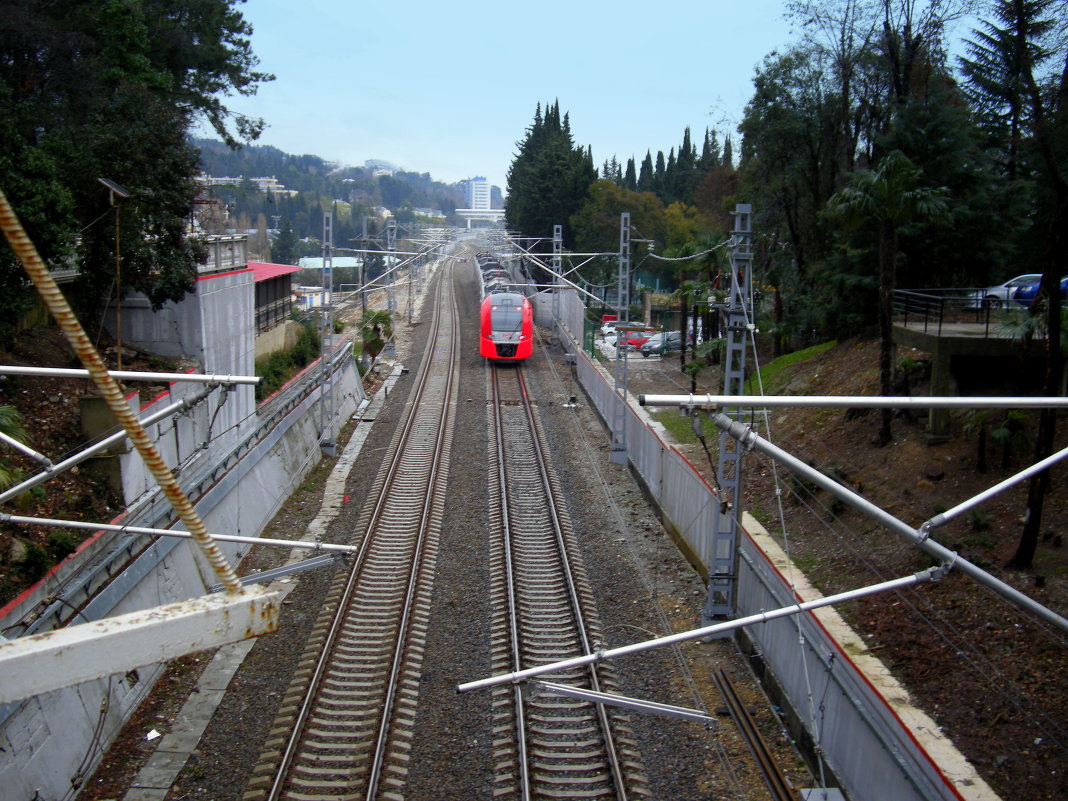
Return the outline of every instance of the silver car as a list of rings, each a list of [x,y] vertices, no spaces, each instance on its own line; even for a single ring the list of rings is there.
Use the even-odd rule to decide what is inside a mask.
[[[1013,278],[1001,284],[988,287],[976,291],[972,297],[975,307],[979,308],[985,306],[995,309],[1008,306],[1015,292],[1022,287],[1027,287],[1039,283],[1041,279],[1041,274],[1024,274]]]

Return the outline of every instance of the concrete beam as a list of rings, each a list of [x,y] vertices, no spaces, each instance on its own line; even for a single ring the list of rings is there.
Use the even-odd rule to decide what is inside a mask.
[[[237,593],[200,597],[0,643],[0,703],[6,703],[192,653],[277,631],[280,604],[278,592],[256,587]]]

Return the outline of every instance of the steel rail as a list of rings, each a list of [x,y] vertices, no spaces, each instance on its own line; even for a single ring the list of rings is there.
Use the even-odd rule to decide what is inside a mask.
[[[566,520],[558,502],[559,495],[521,367],[512,371],[516,389],[515,395],[504,399],[501,375],[509,370],[494,367],[491,374],[493,412],[498,470],[498,492],[502,515],[504,578],[509,606],[510,665],[520,669],[524,652],[535,654],[537,662],[552,657],[554,653],[590,653],[593,649],[585,607],[589,603],[580,587]],[[594,704],[586,712],[518,693],[519,687],[510,688],[517,749],[515,763],[521,779],[517,794],[523,801],[563,791],[536,787],[534,778],[551,787],[564,774],[576,779],[579,771],[599,772],[600,797],[628,798],[630,777],[625,773],[609,711],[604,705]],[[565,729],[586,728],[589,746],[579,758],[560,742],[552,745],[561,726]],[[602,684],[595,665],[578,670],[570,680],[599,692]],[[540,719],[540,730],[533,743],[529,742],[526,707],[533,703],[540,707],[529,714]],[[505,407],[518,411],[510,428],[504,414]],[[554,603],[539,603],[531,600],[549,594],[558,597]],[[531,644],[531,629],[536,629],[542,641]],[[591,798],[596,791],[592,786],[584,790]],[[512,504],[512,494],[523,503]],[[520,585],[516,573],[522,575],[525,583]],[[514,527],[513,516],[523,524]],[[534,753],[541,762],[531,761]]]
[[[447,457],[447,439],[451,424],[451,418],[447,411],[454,391],[459,353],[459,336],[445,336],[449,351],[447,359],[446,381],[442,391],[443,407],[436,433],[428,483],[421,512],[420,534],[412,561],[412,566],[393,656],[393,664],[387,684],[387,693],[383,703],[382,718],[366,794],[368,799],[373,799],[377,794],[389,729],[387,724],[392,716],[407,638],[406,634],[412,617],[414,600],[418,587],[418,580],[427,539],[426,534],[431,525],[435,499],[447,489],[439,480],[443,463]],[[457,311],[450,282],[447,302],[454,332],[458,329]],[[440,340],[436,314],[431,344],[427,349],[428,358]],[[428,377],[420,384],[420,397],[432,371],[428,369],[419,371]],[[412,417],[420,404],[415,402]]]
[[[733,684],[723,669],[718,669],[712,676],[742,737],[756,761],[771,795],[774,801],[796,801],[797,797],[775,760],[755,721],[741,700]]]
[[[537,464],[541,476],[547,503],[547,511],[551,518],[560,560],[564,568],[562,572],[567,585],[577,629],[582,642],[583,651],[588,654],[596,650],[590,639],[580,597],[572,568],[572,557],[564,536],[564,527],[560,517],[557,500],[557,493],[549,476],[546,456],[542,440],[528,395],[524,375],[520,372],[518,376],[523,402],[523,407],[531,432],[532,441],[537,454]],[[612,771],[618,801],[626,801],[627,795],[625,779],[613,739],[607,707],[599,704],[595,706],[605,742],[605,747]],[[593,690],[598,691],[602,690],[596,664],[590,664],[586,672]]]
[[[359,584],[369,565],[378,530],[389,528],[389,518],[404,501],[395,496],[411,467],[405,462],[411,458],[405,445],[417,431],[421,412],[425,415],[424,399],[431,390],[431,364],[436,349],[435,342],[443,342],[449,347],[446,392],[452,392],[458,345],[451,331],[441,332],[440,314],[434,314],[429,341],[408,407],[376,485],[373,503],[368,512],[366,531],[347,577],[296,715],[288,724],[292,732],[273,772],[274,778],[265,798],[272,800],[287,797],[286,788],[302,745],[302,739],[313,712],[317,707],[319,690],[331,666],[334,651]],[[391,651],[387,696],[378,707],[378,719],[369,769],[364,784],[364,798],[374,798],[380,778],[389,726],[388,721],[394,705],[397,680],[401,667],[400,660],[407,644],[405,629],[410,618],[422,561],[422,550],[429,524],[433,490],[420,491],[420,523],[413,527],[418,541],[409,560],[410,569],[405,584],[402,616],[403,626],[395,626],[396,638]],[[444,412],[436,415],[438,436],[434,451],[432,477],[437,480],[437,464],[447,447],[444,438],[450,416]],[[352,794],[351,779],[325,792],[327,798],[339,792]],[[450,321],[455,329],[456,321],[455,302],[449,294]],[[449,397],[439,387],[434,392]],[[299,791],[291,797],[301,797]]]
[[[501,519],[503,542],[502,552],[505,564],[505,579],[509,611],[508,618],[512,651],[513,670],[521,669],[519,646],[519,614],[514,577],[514,569],[512,547],[512,535],[509,511],[509,494],[507,490],[506,452],[504,438],[498,370],[494,368],[492,372],[492,387],[495,424],[494,428],[497,456],[497,465],[499,489],[498,498],[501,509]],[[531,784],[528,762],[523,756],[527,753],[525,714],[523,702],[523,688],[515,684],[511,689],[516,718],[516,729],[520,791],[524,799],[530,798]]]

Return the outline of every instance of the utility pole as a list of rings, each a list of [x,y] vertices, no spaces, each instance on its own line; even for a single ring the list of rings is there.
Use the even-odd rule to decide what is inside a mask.
[[[390,218],[387,222],[387,270],[389,277],[389,281],[387,285],[387,308],[391,320],[395,320],[396,314],[396,274],[394,270],[396,243],[397,224],[395,218]]]
[[[552,259],[553,269],[553,282],[554,286],[553,297],[553,318],[559,326],[562,282],[560,277],[562,269],[562,225],[556,223],[553,227],[553,255]]]
[[[365,318],[367,311],[366,274],[365,268],[367,259],[368,241],[367,226],[368,218],[365,214],[362,219],[362,231],[360,241],[361,254],[360,255],[359,280],[361,303],[361,313]]]
[[[323,225],[323,245],[322,290],[323,305],[320,316],[321,346],[321,377],[320,386],[322,394],[320,400],[320,448],[329,455],[334,455],[333,426],[334,415],[333,404],[333,374],[330,363],[332,354],[333,326],[332,277],[332,212],[324,212]]]
[[[617,328],[616,353],[614,372],[614,386],[615,398],[613,406],[611,427],[612,439],[610,454],[611,463],[626,466],[628,462],[626,431],[627,409],[627,354],[625,348],[619,347],[620,339],[627,334]],[[619,270],[617,286],[617,311],[619,323],[627,322],[629,315],[630,250],[630,213],[622,212],[620,221]]]
[[[725,432],[720,432],[716,487],[719,504],[715,510],[709,572],[708,595],[702,617],[705,622],[730,618],[735,613],[738,519],[740,512],[743,444]],[[751,319],[752,205],[736,204],[734,215],[733,246],[731,252],[731,285],[726,316],[727,341],[724,366],[724,396],[740,396],[745,394],[745,357],[747,341],[754,331]],[[743,412],[740,407],[723,408],[723,415],[739,419]]]

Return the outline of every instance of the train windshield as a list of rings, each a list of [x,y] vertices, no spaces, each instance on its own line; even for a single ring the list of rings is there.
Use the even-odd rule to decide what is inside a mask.
[[[492,308],[491,315],[491,326],[493,331],[515,331],[521,329],[523,318],[521,306],[513,305],[497,305]]]
[[[491,329],[496,332],[510,332],[519,331],[523,324],[523,316],[522,307],[523,299],[521,295],[506,293],[501,293],[492,297],[490,323]]]

